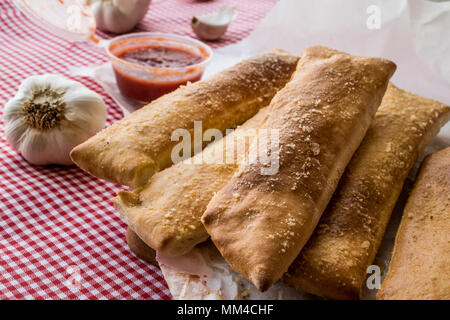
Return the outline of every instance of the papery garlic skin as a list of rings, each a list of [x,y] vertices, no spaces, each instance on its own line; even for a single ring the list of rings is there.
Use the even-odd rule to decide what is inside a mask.
[[[86,2],[90,7],[95,17],[97,28],[107,32],[118,33],[118,34],[127,32],[133,29],[145,15],[148,9],[151,0],[86,0]]]
[[[3,118],[5,125],[5,134],[7,142],[29,162],[38,165],[58,164],[67,165],[73,164],[69,154],[73,148],[104,128],[107,114],[106,107],[101,97],[97,94],[78,82],[56,75],[48,75],[31,76],[23,81],[15,97],[10,100],[4,107]]]
[[[191,26],[194,32],[200,39],[205,40],[216,40],[224,35],[230,23],[237,17],[236,5],[229,5],[221,8],[215,11],[199,16],[194,16],[191,21]]]

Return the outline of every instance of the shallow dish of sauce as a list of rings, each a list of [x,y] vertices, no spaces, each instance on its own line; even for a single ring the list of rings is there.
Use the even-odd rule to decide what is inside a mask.
[[[176,89],[181,85],[199,80],[212,56],[212,50],[206,45],[199,41],[185,37],[169,34],[148,32],[130,34],[114,38],[108,46],[108,54],[111,60],[119,90],[125,97],[138,102],[149,102]]]

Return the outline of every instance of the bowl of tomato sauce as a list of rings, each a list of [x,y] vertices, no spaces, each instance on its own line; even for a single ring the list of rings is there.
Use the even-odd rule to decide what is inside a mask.
[[[123,96],[140,103],[147,103],[163,95],[168,93],[189,82],[194,82],[200,80],[206,67],[212,58],[212,51],[210,47],[200,41],[187,37],[171,34],[152,32],[144,32],[125,35],[112,39],[107,48],[108,55],[111,61],[119,90]]]

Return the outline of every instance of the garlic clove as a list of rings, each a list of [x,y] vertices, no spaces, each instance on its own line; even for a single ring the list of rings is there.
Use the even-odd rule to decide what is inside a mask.
[[[27,128],[22,138],[21,143],[18,149],[19,153],[30,163],[36,165],[46,165],[54,163],[53,161],[49,161],[49,159],[55,159],[60,160],[60,154],[55,144],[54,132],[50,132],[46,135],[41,135],[35,130]]]
[[[195,34],[200,38],[204,40],[216,40],[220,38],[225,33],[227,29],[229,24],[236,18],[237,14],[236,10],[236,6],[225,6],[215,11],[204,15],[198,16],[194,16],[191,21],[191,26]]]

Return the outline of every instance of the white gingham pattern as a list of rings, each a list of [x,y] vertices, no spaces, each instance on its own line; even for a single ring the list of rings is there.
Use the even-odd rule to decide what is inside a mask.
[[[136,258],[127,248],[124,235],[126,226],[114,210],[111,200],[120,186],[91,177],[76,167],[42,167],[30,165],[7,144],[4,137],[4,123],[0,119],[0,299],[170,299],[170,294],[160,271]],[[19,85],[24,78],[33,74],[54,73],[68,76],[68,66],[86,66],[106,61],[106,56],[102,50],[85,43],[74,44],[54,36],[33,24],[13,6],[12,1],[0,0],[0,108],[16,93]],[[195,14],[206,13],[226,4],[237,3],[239,14],[222,40],[209,44],[214,48],[235,42],[245,37],[277,0],[230,1],[220,0],[203,2],[191,0],[153,0],[148,13],[137,29],[150,31],[171,32],[194,37],[189,25],[190,18]],[[92,80],[85,78],[75,78],[91,89],[101,94],[108,107],[108,125],[122,117],[120,110],[110,97]],[[98,32],[101,37],[108,37],[105,33]]]

